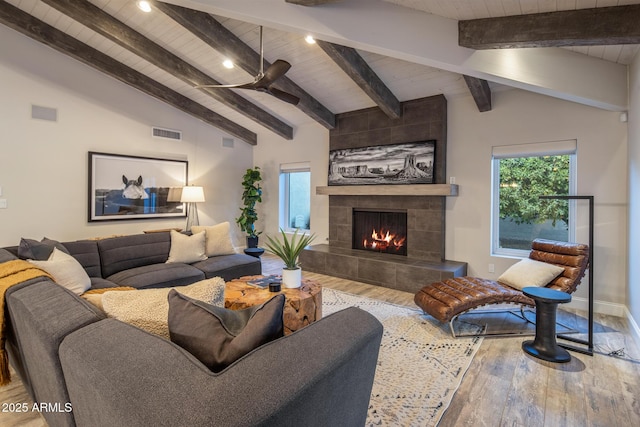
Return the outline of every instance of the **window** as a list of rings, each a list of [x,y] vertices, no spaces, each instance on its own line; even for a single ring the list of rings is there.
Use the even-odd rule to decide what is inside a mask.
[[[545,200],[538,197],[544,195],[566,195],[575,194],[575,166],[576,140],[556,142],[493,147],[492,251],[492,255],[519,256],[526,257],[530,251],[531,243],[536,237],[562,241],[572,241],[574,237],[574,202],[563,200]]]
[[[309,230],[310,228],[311,185],[310,180],[311,176],[309,163],[302,163],[282,164],[280,167],[280,227],[285,230],[292,230],[296,229]]]

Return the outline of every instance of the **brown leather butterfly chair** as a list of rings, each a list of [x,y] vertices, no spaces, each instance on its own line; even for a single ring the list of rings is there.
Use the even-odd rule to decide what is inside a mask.
[[[429,284],[425,286],[414,295],[414,302],[427,313],[441,322],[449,322],[452,335],[456,336],[453,325],[458,316],[469,311],[485,305],[510,303],[517,304],[534,307],[535,303],[532,299],[526,296],[519,290],[500,282],[476,277],[463,276]],[[570,294],[574,292],[582,279],[588,266],[589,258],[589,246],[584,244],[561,242],[541,239],[537,239],[532,242],[532,248],[528,258],[564,267],[564,272],[550,282],[546,287],[559,290]]]

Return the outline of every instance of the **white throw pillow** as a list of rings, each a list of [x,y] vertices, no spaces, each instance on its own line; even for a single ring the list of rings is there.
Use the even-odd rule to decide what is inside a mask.
[[[171,243],[169,256],[166,263],[191,263],[207,259],[207,256],[205,252],[205,239],[206,237],[204,232],[197,233],[190,236],[171,230]]]
[[[533,286],[538,287],[546,286],[550,282],[559,275],[564,272],[564,268],[556,265],[525,258],[512,266],[503,273],[498,279],[498,281],[517,289],[521,290],[525,287]]]
[[[225,222],[212,226],[192,226],[192,233],[198,233],[204,231],[206,234],[206,255],[210,257],[213,256],[234,254],[235,252],[231,239],[230,230],[230,222]]]
[[[108,291],[101,295],[101,307],[108,316],[133,325],[156,335],[169,339],[168,319],[168,294],[171,289],[189,297],[220,307],[224,307],[224,299],[225,281],[219,277],[214,277],[185,286],[166,288],[119,291]]]
[[[56,283],[79,295],[83,293],[91,287],[91,281],[88,275],[80,263],[72,256],[65,253],[56,248],[54,248],[48,260],[44,261],[29,260],[29,262],[42,269],[51,275]]]

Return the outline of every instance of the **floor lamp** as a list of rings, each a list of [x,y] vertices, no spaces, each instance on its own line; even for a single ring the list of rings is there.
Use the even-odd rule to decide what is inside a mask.
[[[567,335],[558,335],[559,338],[581,344],[586,345],[587,349],[577,347],[565,344],[558,344],[567,349],[575,351],[592,356],[594,347],[593,333],[594,315],[594,295],[593,270],[594,266],[593,262],[594,242],[594,196],[576,196],[552,195],[550,196],[539,196],[540,199],[571,200],[587,200],[589,203],[589,264],[588,311],[589,322],[588,327],[588,340],[584,340],[566,336]]]
[[[203,187],[199,186],[187,186],[183,187],[180,202],[186,203],[187,213],[186,232],[190,232],[193,225],[199,225],[198,213],[196,203],[203,202],[205,201]]]

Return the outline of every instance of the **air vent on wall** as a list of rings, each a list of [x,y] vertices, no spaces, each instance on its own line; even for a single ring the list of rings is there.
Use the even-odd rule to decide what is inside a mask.
[[[57,122],[57,109],[53,108],[35,105],[32,106],[31,118],[36,119]]]
[[[152,133],[153,137],[175,140],[180,141],[182,140],[182,132],[174,130],[155,127],[152,127]]]

